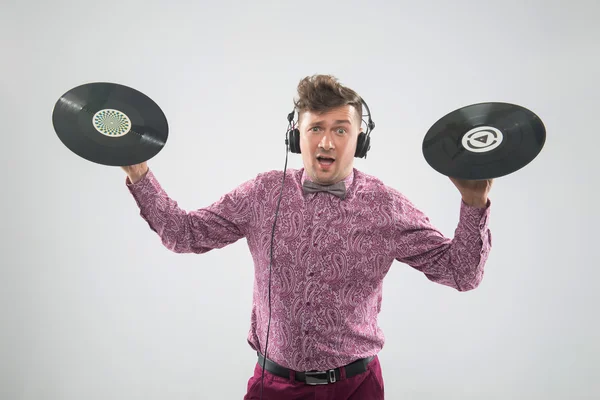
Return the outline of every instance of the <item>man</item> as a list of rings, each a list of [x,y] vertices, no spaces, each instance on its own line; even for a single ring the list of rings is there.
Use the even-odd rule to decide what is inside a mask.
[[[282,171],[265,172],[242,184],[209,206],[190,212],[184,211],[167,195],[146,163],[122,168],[129,174],[126,183],[150,228],[158,234],[166,247],[175,252],[205,253],[245,238],[254,260],[255,274],[249,345],[257,352],[258,360],[247,387],[246,399],[294,399],[379,400],[384,398],[384,384],[377,354],[384,344],[384,337],[376,321],[380,310],[383,279],[395,259],[424,273],[428,280],[463,291],[475,289],[483,277],[484,265],[491,247],[491,238],[488,226],[490,181],[464,181],[452,179],[461,194],[459,222],[453,239],[445,238],[414,205],[398,191],[353,167],[358,135],[361,131],[362,103],[358,95],[331,76],[317,75],[300,80],[295,106],[298,113],[299,142],[304,168],[287,171],[274,235],[273,256],[271,264],[271,234],[283,178]],[[344,184],[338,192],[318,191],[305,187],[310,181],[321,185]],[[268,331],[267,362],[263,358]],[[271,299],[271,321],[269,317],[269,294]]]

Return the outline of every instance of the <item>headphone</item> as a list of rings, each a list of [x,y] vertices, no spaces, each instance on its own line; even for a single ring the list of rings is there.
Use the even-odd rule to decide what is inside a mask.
[[[367,132],[360,132],[357,141],[357,145],[355,155],[358,158],[366,158],[367,153],[370,148],[370,132],[375,128],[375,124],[371,118],[371,114],[367,104],[361,97],[361,101],[367,112],[368,119],[367,126]],[[301,154],[300,145],[300,133],[298,129],[290,126],[288,130],[290,151],[297,154]],[[295,108],[288,116],[288,121],[291,125],[294,118],[295,112]],[[286,144],[288,144],[288,140],[286,138]]]
[[[262,365],[261,388],[261,392],[260,399],[262,400],[262,396],[264,385],[264,374],[266,361],[268,356],[267,351],[271,319],[271,266],[273,258],[273,242],[276,223],[284,186],[286,174],[288,155],[289,152],[300,154],[300,133],[293,122],[295,109],[287,115],[288,125],[285,142],[286,146],[286,156],[283,174],[281,189],[277,205],[272,229],[270,249],[269,278],[268,290],[269,310],[269,316],[264,355],[264,360]],[[368,118],[367,127],[367,133],[360,132],[357,141],[357,147],[355,153],[355,157],[360,158],[366,158],[367,153],[370,148],[370,132],[374,129],[375,124],[371,118],[371,114],[368,106],[365,101],[361,98],[362,103],[366,109]]]

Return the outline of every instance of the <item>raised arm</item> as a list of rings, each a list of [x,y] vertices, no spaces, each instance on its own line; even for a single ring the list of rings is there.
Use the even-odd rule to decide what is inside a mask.
[[[394,216],[396,224],[394,236],[394,258],[424,273],[427,278],[434,282],[454,288],[460,291],[466,291],[474,289],[480,284],[484,274],[484,266],[491,248],[491,235],[488,224],[491,203],[489,199],[483,207],[476,207],[468,204],[461,200],[460,205],[460,218],[453,238],[447,238],[438,229],[433,226],[426,215],[418,209],[407,199],[398,192],[393,191],[394,203]]]
[[[206,207],[191,211],[184,210],[178,206],[177,202],[169,197],[158,181],[152,170],[141,168],[137,173],[133,172],[126,177],[126,184],[140,210],[140,215],[159,236],[164,246],[177,253],[202,253],[234,243],[248,233],[252,212],[251,208],[254,184],[254,180],[249,180],[223,196],[217,201]]]

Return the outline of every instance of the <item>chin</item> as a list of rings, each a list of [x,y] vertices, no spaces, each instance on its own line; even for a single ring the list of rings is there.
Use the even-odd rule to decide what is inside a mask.
[[[339,175],[339,171],[333,169],[329,170],[322,170],[318,165],[314,170],[315,177],[317,178],[321,181],[327,183],[332,182]]]

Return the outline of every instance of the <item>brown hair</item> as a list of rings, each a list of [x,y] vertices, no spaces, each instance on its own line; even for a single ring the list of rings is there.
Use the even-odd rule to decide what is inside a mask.
[[[298,93],[298,97],[294,102],[295,108],[299,116],[302,112],[307,111],[322,113],[341,106],[350,105],[354,107],[357,113],[360,122],[362,119],[362,101],[360,96],[353,90],[340,84],[339,80],[331,75],[313,75],[303,78],[299,83],[297,89]]]

